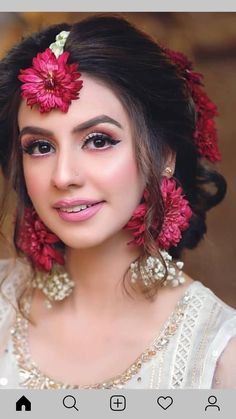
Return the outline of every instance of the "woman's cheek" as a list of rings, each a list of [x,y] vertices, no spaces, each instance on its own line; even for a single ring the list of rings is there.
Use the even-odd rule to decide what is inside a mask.
[[[145,185],[144,179],[139,172],[137,166],[136,161],[132,158],[127,159],[127,155],[126,157],[117,162],[113,167],[107,168],[105,174],[103,171],[103,176],[101,180],[101,184],[105,187],[106,191],[111,194],[113,199],[115,193],[116,200],[124,207],[124,202],[127,202],[127,205],[132,207],[140,202],[143,192]]]
[[[46,180],[45,174],[39,173],[35,173],[34,169],[29,169],[25,168],[24,170],[24,174],[26,186],[28,194],[31,198],[36,197],[40,198],[41,200],[41,194],[45,192],[45,187],[44,176]]]
[[[104,163],[101,174],[102,172],[103,177],[107,184],[120,183],[126,182],[124,184],[130,183],[127,181],[134,180],[138,180],[139,176],[137,165],[133,155],[132,154],[130,149],[127,149],[117,157],[109,161],[106,165],[104,161]]]

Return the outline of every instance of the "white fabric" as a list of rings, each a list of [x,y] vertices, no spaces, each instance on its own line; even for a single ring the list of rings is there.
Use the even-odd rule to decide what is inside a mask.
[[[153,358],[143,364],[138,374],[121,388],[142,389],[153,388],[151,389],[173,389],[188,388],[192,389],[227,388],[236,388],[236,311],[227,305],[217,297],[207,288],[196,280],[189,286],[188,291],[190,298],[182,320],[176,333],[171,337],[168,345]],[[15,319],[15,309],[0,295],[0,388],[21,388],[19,373],[13,349],[10,331]],[[9,300],[14,304],[21,287],[30,276],[32,272],[26,261],[22,259],[18,259],[14,268],[7,276],[2,285],[2,290]],[[6,274],[9,266],[9,260],[0,260],[0,283]]]

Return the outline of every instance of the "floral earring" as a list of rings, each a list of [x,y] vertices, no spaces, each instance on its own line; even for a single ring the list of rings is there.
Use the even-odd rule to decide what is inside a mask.
[[[30,258],[36,268],[47,272],[51,271],[54,262],[55,262],[63,266],[64,262],[64,257],[62,253],[52,247],[53,244],[59,242],[59,238],[53,233],[48,229],[39,217],[34,208],[25,207],[24,210],[23,218],[20,225],[17,240],[17,244],[20,250]]]
[[[29,208],[25,207],[23,218],[20,225],[17,240],[17,244],[19,248],[32,262],[34,266],[38,271],[35,276],[32,283],[34,288],[39,288],[44,293],[47,298],[45,303],[48,308],[52,307],[52,302],[61,300],[70,295],[74,287],[74,282],[69,277],[68,273],[61,268],[57,266],[54,267],[54,264],[63,265],[65,264],[64,255],[52,246],[60,241],[58,237],[48,229],[39,217],[34,208]]]
[[[187,200],[183,195],[183,191],[181,187],[177,185],[175,179],[163,176],[161,187],[161,192],[164,204],[164,219],[162,228],[156,240],[156,244],[160,249],[160,253],[165,262],[165,267],[162,260],[158,258],[150,256],[146,259],[144,266],[141,266],[137,261],[131,264],[131,282],[136,282],[140,274],[145,286],[149,287],[158,280],[162,281],[165,275],[166,268],[167,270],[167,276],[164,285],[167,285],[170,281],[174,287],[186,281],[185,280],[181,270],[184,265],[182,261],[172,262],[172,257],[166,251],[172,246],[176,246],[181,239],[182,233],[189,225],[189,221],[192,215],[192,211]],[[144,191],[144,202],[139,204],[130,220],[126,225],[125,228],[131,231],[135,238],[127,244],[134,244],[140,246],[144,244],[145,221],[144,221],[147,210],[147,191]],[[170,176],[173,172],[168,166],[164,172]],[[154,230],[157,226],[153,225]]]
[[[176,181],[172,178],[168,178],[164,175],[161,185],[161,192],[164,204],[164,220],[162,229],[156,241],[159,248],[167,250],[172,246],[176,246],[180,240],[182,236],[181,232],[185,230],[189,225],[189,220],[192,214],[192,211],[187,200],[184,197],[182,188],[176,184]],[[144,244],[144,235],[145,227],[144,220],[147,209],[147,191],[144,191],[144,203],[139,204],[130,220],[124,227],[132,231],[134,238],[129,244],[135,244],[139,246]]]

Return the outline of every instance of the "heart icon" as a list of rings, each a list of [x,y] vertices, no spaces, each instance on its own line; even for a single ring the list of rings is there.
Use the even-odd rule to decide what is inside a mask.
[[[157,400],[158,405],[165,410],[166,410],[173,404],[173,400],[172,397],[168,396],[164,397],[165,396],[160,396]]]

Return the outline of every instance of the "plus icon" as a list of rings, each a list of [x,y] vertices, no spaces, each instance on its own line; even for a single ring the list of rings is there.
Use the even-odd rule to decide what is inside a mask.
[[[126,406],[126,398],[122,395],[115,395],[110,398],[110,406],[111,410],[116,411],[121,411],[125,410]]]

